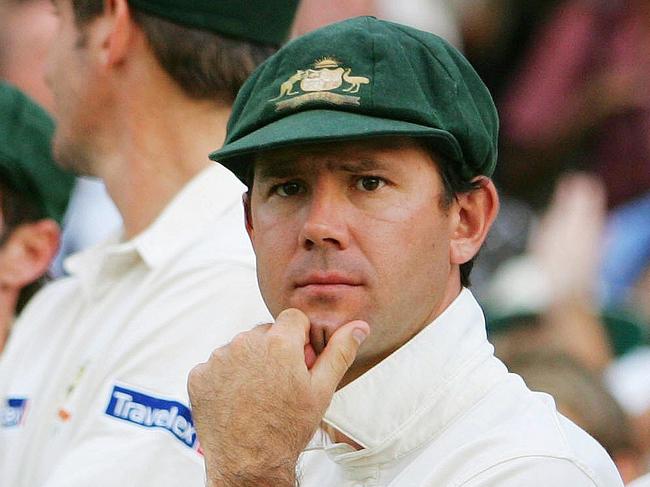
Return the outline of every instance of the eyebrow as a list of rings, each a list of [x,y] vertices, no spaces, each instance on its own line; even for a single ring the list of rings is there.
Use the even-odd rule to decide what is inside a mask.
[[[296,174],[296,164],[294,160],[290,159],[280,159],[270,160],[258,159],[255,163],[255,177],[262,181],[273,179],[277,179],[286,178]]]
[[[295,176],[301,172],[297,168],[297,160],[293,157],[289,156],[285,158],[261,159],[256,161],[256,169],[255,176],[262,181],[272,179],[280,179]],[[324,164],[329,171],[341,171],[353,174],[386,169],[386,164],[379,160],[370,158],[362,158],[357,160],[349,160],[345,161],[335,160],[327,160]]]
[[[381,160],[366,158],[340,163],[337,161],[328,161],[327,164],[328,169],[333,170],[340,170],[351,173],[366,172],[386,169],[386,165]]]

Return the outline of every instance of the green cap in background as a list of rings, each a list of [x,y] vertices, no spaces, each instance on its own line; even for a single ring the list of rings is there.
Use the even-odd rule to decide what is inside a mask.
[[[54,129],[54,123],[44,110],[37,105],[21,92],[6,83],[0,82],[0,179],[11,188],[28,196],[41,209],[43,217],[49,217],[61,223],[75,182],[74,176],[60,169],[53,160],[51,142]]]
[[[205,30],[231,37],[268,45],[279,46],[285,42],[288,38],[299,0],[139,0],[129,0],[130,4],[135,8],[149,14],[160,17],[175,23]]]
[[[209,156],[228,168],[245,181],[250,155],[256,152],[299,144],[362,139],[381,136],[405,136],[425,138],[448,160],[461,178],[469,180],[478,175],[492,175],[497,161],[498,116],[489,92],[467,60],[453,47],[437,36],[405,26],[368,17],[359,17],[327,26],[290,42],[260,66],[243,86],[234,105],[224,146]]]

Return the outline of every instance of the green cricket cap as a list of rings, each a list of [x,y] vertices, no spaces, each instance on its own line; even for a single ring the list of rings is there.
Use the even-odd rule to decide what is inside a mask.
[[[143,0],[129,0],[130,5],[141,11],[182,25],[210,31],[230,37],[276,46],[282,45],[288,38],[299,0]]]
[[[359,17],[324,27],[290,42],[261,65],[244,84],[235,101],[223,147],[210,155],[211,159],[221,163],[245,182],[252,153],[300,144],[355,140],[385,136],[402,136],[423,138],[450,163],[461,178],[469,180],[478,175],[492,175],[497,161],[498,116],[489,91],[466,59],[453,47],[438,36],[402,25],[367,17]]]
[[[21,92],[8,84],[0,82],[0,178],[9,187],[28,196],[41,211],[41,216],[52,218],[61,224],[75,181],[74,176],[60,169],[53,159],[51,144],[55,124],[45,111]]]

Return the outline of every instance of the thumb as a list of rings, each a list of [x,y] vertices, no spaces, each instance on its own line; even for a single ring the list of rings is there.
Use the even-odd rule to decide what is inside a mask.
[[[322,391],[323,395],[332,396],[343,377],[355,360],[359,347],[369,334],[369,325],[363,321],[353,321],[341,327],[332,335],[325,348],[319,356],[311,370],[313,384]]]

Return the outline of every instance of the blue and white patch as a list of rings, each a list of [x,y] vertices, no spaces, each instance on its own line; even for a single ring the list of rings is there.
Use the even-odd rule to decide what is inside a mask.
[[[0,428],[12,428],[20,426],[24,423],[28,404],[28,398],[8,397],[3,405],[0,406]]]
[[[115,385],[113,389],[105,414],[114,418],[148,428],[162,429],[167,431],[191,449],[199,451],[199,444],[190,409],[182,403],[157,397],[141,392]]]

